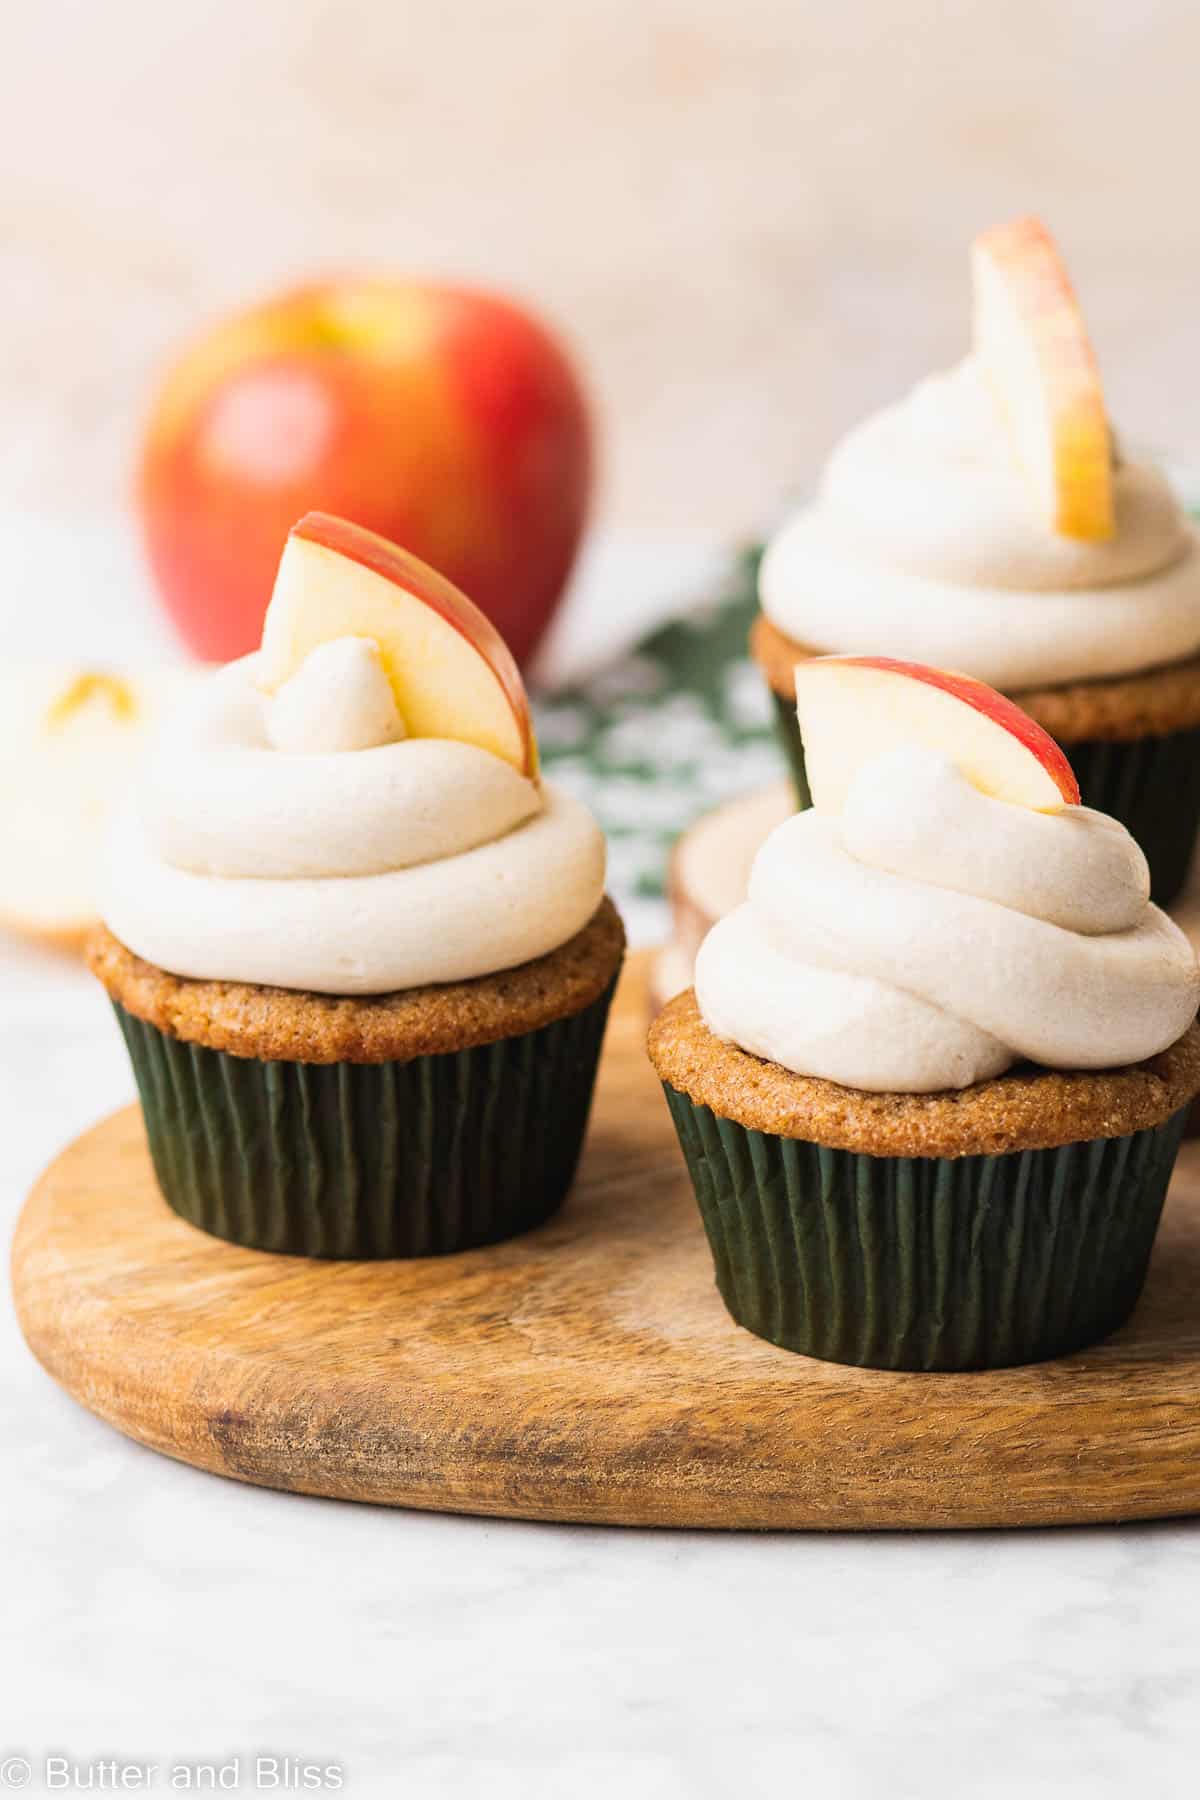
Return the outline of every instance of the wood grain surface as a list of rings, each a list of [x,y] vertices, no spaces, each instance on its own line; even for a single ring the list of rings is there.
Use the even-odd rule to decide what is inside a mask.
[[[618,999],[582,1174],[563,1214],[546,1228],[506,1245],[434,1261],[325,1264],[236,1250],[176,1220],[156,1192],[136,1108],[119,1113],[80,1139],[45,1173],[26,1205],[13,1248],[16,1309],[30,1346],[51,1375],[82,1404],[139,1442],[211,1472],[262,1485],[376,1503],[537,1519],[734,1528],[859,1528],[1005,1526],[1152,1518],[1200,1510],[1200,1148],[1185,1150],[1169,1201],[1146,1294],[1132,1324],[1100,1348],[1055,1363],[982,1375],[904,1375],[848,1369],[798,1358],[755,1339],[730,1321],[713,1287],[709,1256],[659,1089],[643,1055],[646,960],[635,958]]]

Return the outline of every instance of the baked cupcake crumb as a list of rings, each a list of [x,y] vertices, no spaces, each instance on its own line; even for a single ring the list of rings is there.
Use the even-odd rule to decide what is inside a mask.
[[[1194,1023],[1172,1047],[1145,1062],[1115,1070],[1063,1073],[1026,1066],[965,1089],[928,1094],[870,1093],[794,1073],[717,1038],[704,1023],[692,989],[670,1001],[651,1027],[648,1043],[650,1058],[661,1079],[696,1103],[751,1130],[871,1155],[952,1159],[972,1155],[991,1155],[1122,1136],[1160,1125],[1200,1091],[1200,1025]]]
[[[617,910],[607,895],[588,924],[558,949],[516,968],[464,981],[431,985],[380,996],[342,998],[241,983],[191,979],[172,975],[134,955],[102,925],[88,940],[88,963],[113,999],[131,1014],[175,1038],[245,1058],[320,1064],[402,1062],[426,1055],[456,1052],[527,1033],[582,1011],[604,992],[620,965],[626,939]]]

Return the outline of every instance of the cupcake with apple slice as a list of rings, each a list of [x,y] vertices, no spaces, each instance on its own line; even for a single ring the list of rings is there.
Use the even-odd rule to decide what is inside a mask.
[[[583,807],[539,778],[536,745],[521,676],[497,631],[454,586],[398,547],[341,519],[310,513],[291,531],[258,651],[200,680],[167,726],[112,834],[91,966],[109,991],[134,1065],[157,1179],[170,1206],[195,1225],[247,1247],[330,1257],[410,1256],[460,1250],[541,1224],[565,1198],[581,1148],[604,1026],[624,947],[620,918],[604,894],[605,850],[601,830]]]
[[[1170,905],[1184,885],[1200,819],[1200,546],[1162,471],[1145,458],[1120,453],[1109,418],[1099,368],[1075,292],[1054,242],[1040,220],[1024,218],[983,233],[973,246],[974,329],[971,355],[849,433],[828,461],[816,499],[787,522],[764,553],[752,647],[772,690],[801,805],[809,802],[805,757],[794,706],[794,669],[804,657],[826,653],[876,653],[958,668],[1012,695],[1069,753],[1085,802],[1124,822],[1147,853],[1155,901]]]
[[[842,1363],[913,1370],[989,1368],[1065,1355],[1117,1329],[1137,1302],[1190,1101],[1200,1087],[1200,971],[1184,934],[1152,903],[1146,858],[1124,826],[1084,805],[1064,751],[1010,700],[972,678],[887,659],[829,657],[796,668],[797,704],[814,804],[777,827],[756,855],[746,902],[713,927],[697,956],[695,984],[656,1019],[648,1042],[691,1174],[725,1303],[737,1322],[779,1346]]]

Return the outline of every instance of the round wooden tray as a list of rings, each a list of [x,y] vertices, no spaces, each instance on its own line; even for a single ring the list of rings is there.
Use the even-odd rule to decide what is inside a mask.
[[[618,998],[581,1177],[563,1213],[547,1227],[509,1244],[441,1260],[333,1265],[237,1250],[178,1221],[156,1192],[137,1109],[122,1111],[80,1139],[50,1167],[27,1202],[13,1246],[14,1291],[23,1332],[46,1370],[81,1403],[138,1441],[208,1471],[265,1486],[378,1503],[527,1518],[665,1526],[835,1528],[1008,1526],[1153,1518],[1200,1510],[1200,1148],[1183,1153],[1145,1296],[1131,1325],[1099,1348],[1055,1363],[989,1374],[924,1377],[852,1370],[792,1356],[734,1326],[714,1290],[709,1256],[661,1094],[643,1053],[646,959],[636,958]]]

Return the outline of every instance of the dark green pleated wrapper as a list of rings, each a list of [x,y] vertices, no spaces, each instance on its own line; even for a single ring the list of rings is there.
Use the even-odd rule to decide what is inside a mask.
[[[315,1064],[242,1058],[174,1038],[115,1006],[137,1079],[155,1173],[167,1203],[187,1221],[225,1240],[263,1250],[330,1258],[416,1257],[454,1252],[513,1236],[543,1223],[565,1199],[579,1159],[614,982],[605,994],[574,1016],[490,1045],[403,1062]]]
[[[1083,804],[1113,816],[1129,830],[1145,852],[1151,873],[1152,897],[1157,904],[1167,907],[1183,890],[1200,825],[1200,729],[1126,742],[1082,741],[1062,744],[1079,782]],[[812,804],[795,704],[772,691],[779,736],[793,781],[799,811]]]
[[[748,1130],[664,1085],[712,1251],[718,1288],[733,1318],[759,1336],[792,1351],[839,1363],[898,1370],[972,1370],[1040,1361],[1083,1348],[1112,1332],[1127,1319],[1140,1294],[1188,1108],[1159,1126],[1127,1136],[1054,1148],[957,1159],[874,1157]]]

